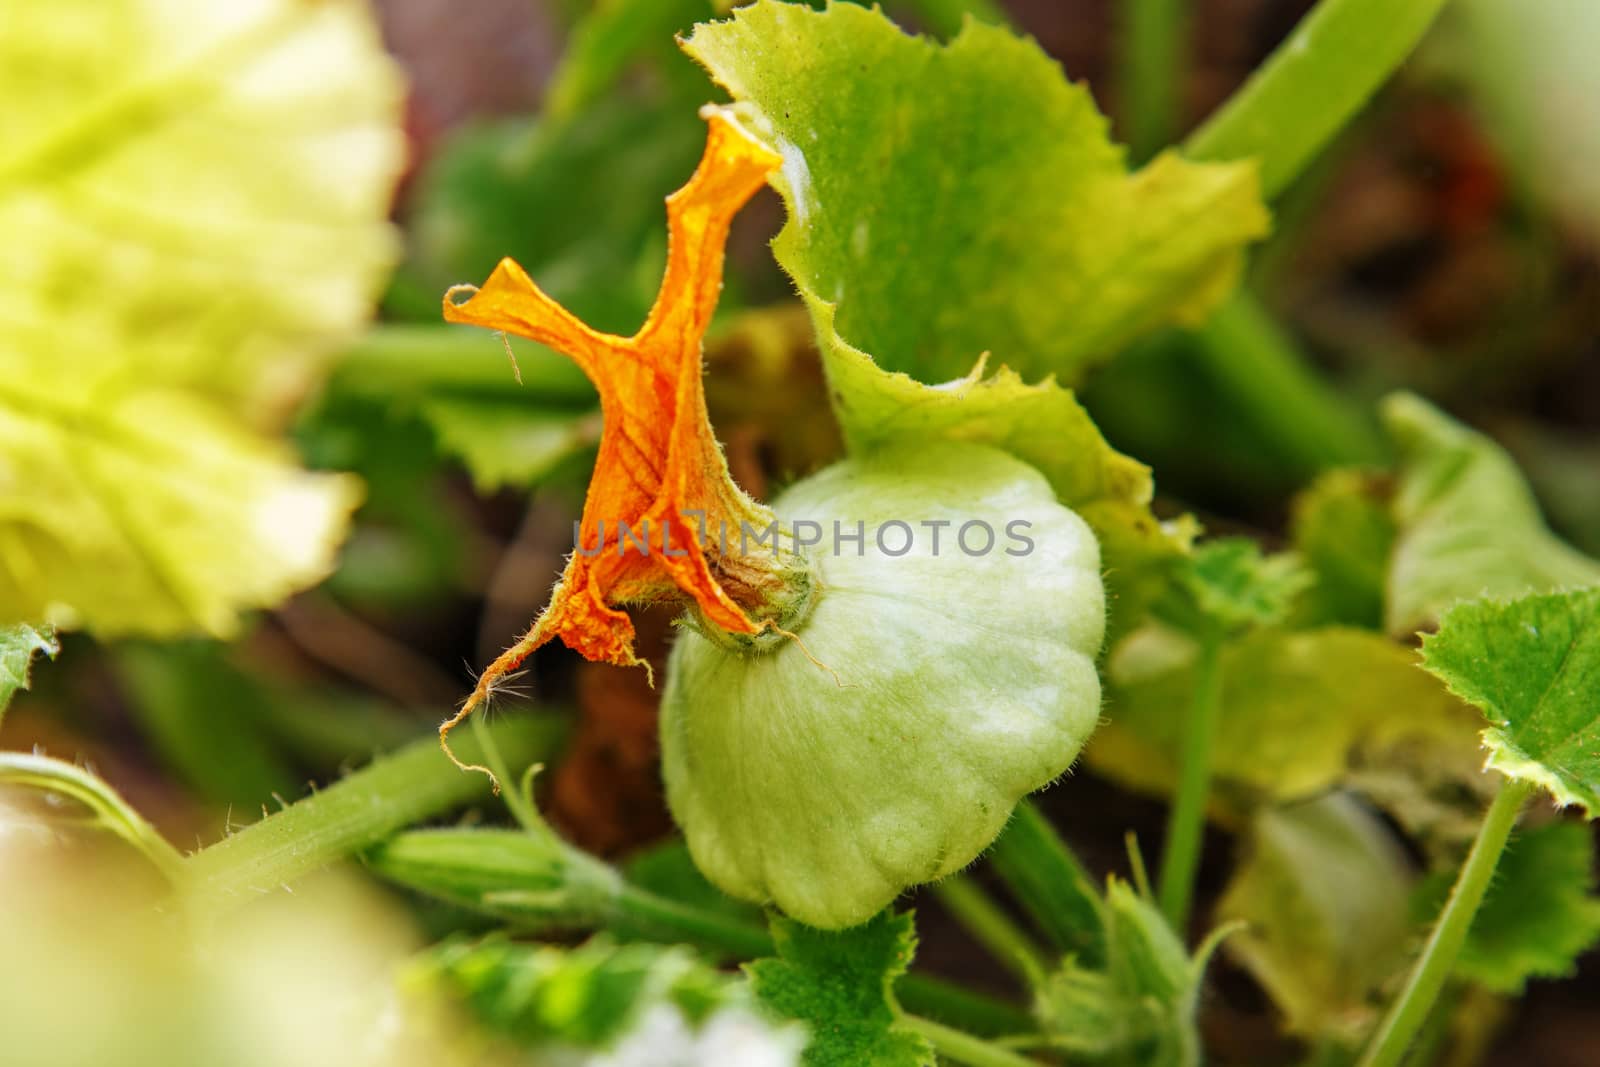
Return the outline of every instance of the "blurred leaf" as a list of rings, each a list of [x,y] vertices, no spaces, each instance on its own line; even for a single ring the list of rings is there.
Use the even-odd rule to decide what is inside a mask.
[[[757,997],[769,1010],[809,1025],[813,1036],[801,1062],[807,1067],[933,1067],[934,1052],[922,1036],[900,1025],[892,989],[895,979],[906,972],[917,945],[911,914],[886,911],[865,924],[839,932],[818,931],[774,914],[770,923],[779,958],[758,960],[746,966]]]
[[[1308,797],[1339,782],[1354,759],[1412,737],[1426,739],[1432,758],[1453,745],[1471,747],[1472,713],[1416,667],[1415,654],[1374,633],[1331,627],[1301,632],[1259,630],[1227,643],[1222,652],[1222,690],[1212,766],[1216,781],[1214,801],[1235,814],[1265,802],[1280,802]],[[1194,645],[1170,631],[1146,629],[1129,638],[1108,661],[1108,717],[1085,750],[1090,766],[1133,788],[1164,793],[1175,785],[1184,724],[1181,713],[1193,688]]]
[[[0,619],[48,618],[101,633],[234,632],[239,610],[273,602],[326,574],[358,491],[348,479],[299,472],[287,450],[260,435],[307,386],[325,347],[364,319],[394,251],[385,216],[401,157],[398,79],[363,8],[353,3],[221,5],[194,0],[75,0],[10,9],[0,53],[0,90],[20,105],[0,110],[0,280],[0,476],[7,505],[0,512]]]
[[[1256,542],[1246,538],[1222,538],[1203,543],[1176,571],[1172,585],[1157,609],[1163,620],[1195,636],[1236,633],[1254,626],[1267,626],[1281,621],[1288,613],[1294,600],[1313,579],[1293,554],[1264,555]]]
[[[260,685],[225,662],[217,644],[194,643],[131,646],[117,651],[117,672],[126,687],[135,718],[167,767],[211,802],[236,806],[247,816],[279,798],[298,794],[301,781],[261,726],[270,716],[270,698]]]
[[[748,921],[755,925],[761,921],[761,910],[754,905],[729,897],[710,883],[695,865],[685,841],[680,838],[674,838],[636,854],[625,863],[624,870],[629,883],[669,900],[690,905],[699,911]]]
[[[1478,600],[1457,605],[1446,614],[1438,631],[1423,642],[1423,666],[1457,695],[1482,709],[1490,723],[1481,736],[1490,753],[1487,765],[1514,779],[1532,782],[1549,792],[1562,805],[1580,805],[1591,819],[1600,815],[1600,634],[1600,587],[1560,594],[1536,595],[1509,602]]]
[[[459,133],[422,176],[411,215],[410,248],[401,279],[417,296],[409,317],[437,323],[444,291],[451,285],[486,278],[503,257],[515,258],[552,297],[597,329],[627,335],[638,329],[655,296],[665,259],[665,198],[694,169],[705,141],[704,123],[696,116],[697,101],[670,96],[646,103],[624,95],[598,101],[564,121],[512,120]],[[504,370],[494,339],[478,335],[482,359]],[[518,341],[519,354],[535,346]]]
[[[804,1036],[794,1028],[773,1028],[754,1015],[742,985],[698,961],[687,948],[643,945],[617,946],[604,939],[595,939],[574,949],[526,945],[493,940],[478,944],[450,943],[434,951],[413,969],[412,984],[435,989],[464,1002],[486,1026],[547,1061],[585,1065],[649,1064],[653,1067],[697,1067],[713,1063],[794,1065]]]
[[[505,487],[527,488],[576,455],[590,449],[598,439],[599,417],[595,390],[572,362],[547,348],[519,340],[515,343],[516,371],[509,365],[500,344],[480,331],[440,326],[379,328],[345,354],[329,387],[341,397],[358,397],[397,413],[414,415],[434,430],[438,451],[462,458],[481,493]]]
[[[1355,471],[1335,470],[1321,476],[1294,500],[1291,530],[1294,546],[1315,577],[1295,617],[1302,624],[1341,624],[1380,631],[1384,620],[1384,582],[1396,530],[1388,509],[1387,495],[1373,477]]]
[[[1455,967],[1455,973],[1504,995],[1521,995],[1529,979],[1570,977],[1576,971],[1577,959],[1600,939],[1600,897],[1595,896],[1594,843],[1590,831],[1579,823],[1557,821],[1519,833],[1499,860],[1494,879],[1474,921]],[[1412,910],[1421,920],[1439,913],[1452,884],[1452,875],[1442,874],[1429,880],[1416,896]]]
[[[654,50],[669,51],[675,34],[687,30],[696,22],[716,14],[709,0],[597,0],[574,27],[557,68],[546,87],[544,108],[547,115],[563,118],[582,109],[615,83],[629,63],[641,54]]]
[[[1199,1067],[1202,1048],[1195,1017],[1202,978],[1219,938],[1215,933],[1191,956],[1154,903],[1134,891],[1128,884],[1112,878],[1105,897],[1107,963],[1104,970],[1083,967],[1071,956],[1039,986],[1034,1009],[1051,1044],[1095,1062],[1160,1064],[1164,1067]]]
[[[33,656],[40,653],[52,658],[59,653],[59,643],[52,628],[18,624],[0,628],[0,723],[13,697],[18,690],[29,688]]]
[[[1378,993],[1407,961],[1412,926],[1407,906],[1414,875],[1399,842],[1383,822],[1348,795],[1336,793],[1290,806],[1263,808],[1251,822],[1246,855],[1217,905],[1218,921],[1242,920],[1247,927],[1228,940],[1227,951],[1242,962],[1275,1000],[1290,1031],[1308,1037],[1332,1037],[1354,1044],[1376,1020],[1383,1005]]]
[[[274,674],[246,669],[231,660],[228,647],[208,640],[164,643],[131,643],[115,652],[114,664],[135,720],[161,761],[180,780],[218,807],[228,804],[234,817],[248,817],[302,791],[308,770],[329,771],[413,739],[430,725],[407,719],[393,707],[348,691],[286,680]]]
[[[1401,455],[1399,482],[1392,509],[1399,532],[1390,562],[1386,624],[1389,632],[1402,636],[1432,625],[1453,602],[1481,597],[1504,597],[1600,583],[1600,563],[1573,550],[1548,531],[1527,485],[1511,458],[1496,443],[1456,422],[1415,396],[1397,393],[1382,404],[1384,422]]]
[[[429,428],[401,397],[349,388],[342,372],[336,369],[327,387],[296,423],[295,437],[310,466],[354,472],[363,479],[368,492],[337,570],[326,586],[332,595],[368,606],[384,607],[422,605],[472,584],[470,517],[450,493],[450,487],[440,469],[440,455]],[[382,339],[391,328],[377,327],[374,332]]]
[[[948,46],[904,34],[878,11],[838,3],[821,12],[768,0],[736,10],[730,20],[697,27],[684,48],[730,91],[753,134],[786,159],[773,182],[789,205],[789,220],[773,247],[815,314],[826,359],[850,349],[870,355],[881,368],[933,382],[964,375],[983,350],[1028,375],[1056,372],[1071,379],[1143,332],[1170,321],[1197,321],[1226,294],[1238,272],[1242,246],[1268,227],[1252,165],[1194,165],[1168,153],[1131,176],[1085,86],[1072,84],[1035,43],[974,21]]]

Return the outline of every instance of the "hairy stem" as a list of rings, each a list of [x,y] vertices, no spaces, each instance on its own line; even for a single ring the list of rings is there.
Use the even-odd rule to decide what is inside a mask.
[[[491,784],[486,777],[462,773],[440,751],[437,741],[427,736],[391,754],[188,858],[183,864],[192,902],[200,912],[220,912],[372,845],[404,827],[487,795]],[[564,722],[546,715],[527,715],[503,720],[491,728],[502,753],[511,763],[524,764],[550,757],[557,751],[564,733]],[[462,745],[470,759],[483,755],[474,740]]]
[[[1123,0],[1124,23],[1121,29],[1121,62],[1118,89],[1127,140],[1135,162],[1144,162],[1175,139],[1180,124],[1182,88],[1187,67],[1184,44],[1188,25],[1186,0]]]
[[[1184,738],[1178,787],[1169,816],[1158,893],[1161,911],[1181,937],[1186,929],[1200,856],[1211,777],[1211,757],[1221,693],[1220,636],[1213,634],[1202,637],[1196,668],[1195,687]]]
[[[1012,921],[979,886],[966,876],[957,873],[932,886],[935,894],[956,920],[986,948],[995,959],[1019,977],[1026,987],[1030,987],[1048,972],[1048,963],[1044,955],[1021,928]]]
[[[1533,784],[1516,779],[1504,785],[1489,808],[1472,847],[1437,922],[1400,995],[1392,1006],[1360,1062],[1360,1067],[1397,1067],[1428,1017],[1451,972],[1521,810],[1534,789]]]

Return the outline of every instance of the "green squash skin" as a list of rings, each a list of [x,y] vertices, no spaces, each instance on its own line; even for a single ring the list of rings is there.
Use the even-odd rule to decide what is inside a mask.
[[[810,551],[820,579],[812,609],[796,636],[765,651],[738,651],[683,627],[671,654],[660,722],[668,802],[702,873],[731,896],[777,907],[807,925],[834,930],[867,921],[909,886],[936,880],[969,864],[999,834],[1017,800],[1065,773],[1100,718],[1100,686],[1094,663],[1105,631],[1105,601],[1097,543],[1085,522],[1060,503],[1037,470],[996,449],[978,445],[938,444],[846,460],[794,486],[772,504],[781,521],[808,519],[823,523],[825,544]],[[874,544],[873,528],[894,518],[910,523],[918,537],[907,556],[887,557]],[[967,556],[955,543],[958,527],[981,518],[996,529],[996,546],[986,556]],[[865,554],[831,551],[834,519],[852,532],[858,519],[867,523]],[[1007,556],[1006,523],[1031,521],[1032,554]],[[935,558],[923,520],[949,519]],[[905,535],[892,529],[888,547],[899,548]]]

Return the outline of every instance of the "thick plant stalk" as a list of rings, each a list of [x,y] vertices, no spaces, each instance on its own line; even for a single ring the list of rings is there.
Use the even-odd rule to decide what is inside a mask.
[[[1210,635],[1201,640],[1192,705],[1186,726],[1178,788],[1169,816],[1158,894],[1161,910],[1180,937],[1186,928],[1200,857],[1206,810],[1211,781],[1211,756],[1221,695],[1220,636]]]
[[[969,1067],[1039,1067],[1037,1061],[957,1030],[918,1016],[904,1016],[902,1022],[926,1038],[944,1060]]]
[[[934,885],[935,894],[962,926],[989,951],[992,956],[1029,986],[1049,970],[1044,955],[1025,933],[972,880],[958,873]]]
[[[1073,954],[1083,964],[1093,966],[1105,961],[1104,921],[1094,879],[1030,799],[1019,803],[1006,829],[991,848],[989,862],[1036,925],[1049,937],[1055,949]]]
[[[1118,90],[1126,136],[1134,161],[1146,161],[1176,138],[1181,116],[1181,95],[1188,68],[1184,46],[1188,25],[1186,0],[1122,0],[1123,24],[1121,31],[1122,58]]]
[[[1263,192],[1269,198],[1282,191],[1382,85],[1414,49],[1447,0],[1322,0],[1243,86],[1187,140],[1184,153],[1197,160],[1235,160],[1254,156],[1260,161]]]
[[[491,785],[486,777],[461,774],[431,738],[415,742],[328,787],[191,856],[183,865],[192,904],[202,913],[222,911],[372,845],[404,827],[487,795]],[[500,751],[511,765],[522,765],[555,755],[565,731],[564,721],[544,715],[529,715],[503,721],[491,727]],[[473,759],[482,755],[474,739],[463,746]]]
[[[1428,1017],[1455,964],[1521,810],[1535,787],[1530,783],[1518,780],[1507,782],[1491,804],[1471,850],[1437,922],[1398,999],[1394,1002],[1360,1063],[1360,1067],[1398,1067]]]

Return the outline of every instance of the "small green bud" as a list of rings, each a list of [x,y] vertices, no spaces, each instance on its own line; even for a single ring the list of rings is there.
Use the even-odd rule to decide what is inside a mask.
[[[966,866],[997,836],[1018,799],[1065,772],[1100,717],[1100,687],[1094,664],[1104,631],[1105,606],[1097,543],[1083,520],[1058,502],[1043,475],[1002,451],[975,445],[932,444],[844,461],[789,489],[772,506],[792,531],[822,531],[810,554],[816,578],[804,619],[782,641],[736,645],[687,628],[672,651],[662,714],[663,761],[669,801],[697,863],[711,881],[733,896],[776,906],[813,927],[838,928],[866,921],[911,885],[932,881]]]
[[[490,912],[502,918],[551,925],[589,926],[603,924],[612,914],[623,884],[616,870],[570,846],[553,835],[509,830],[446,829],[408,832],[396,836],[367,855],[367,863],[380,875],[404,886],[470,908]]]

